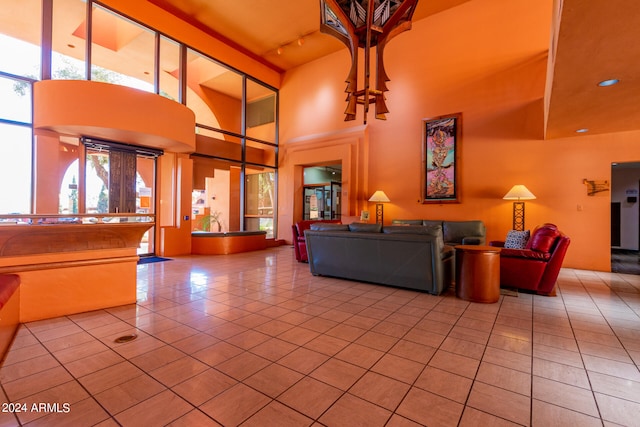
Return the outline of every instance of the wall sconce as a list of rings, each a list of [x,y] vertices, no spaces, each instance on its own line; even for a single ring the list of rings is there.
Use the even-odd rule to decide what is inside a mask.
[[[536,199],[536,196],[532,193],[523,185],[514,185],[503,198],[505,200],[515,200],[513,203],[513,229],[519,231],[524,231],[525,217],[525,204],[522,200],[531,200]]]
[[[391,201],[384,192],[378,189],[369,199],[370,202],[377,202],[376,207],[376,223],[383,224],[383,203]]]

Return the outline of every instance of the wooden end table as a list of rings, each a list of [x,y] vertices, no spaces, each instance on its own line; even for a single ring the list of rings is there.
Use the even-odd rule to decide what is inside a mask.
[[[465,245],[455,246],[456,252],[456,296],[467,301],[483,303],[494,303],[498,301],[500,296],[500,248],[491,246]]]

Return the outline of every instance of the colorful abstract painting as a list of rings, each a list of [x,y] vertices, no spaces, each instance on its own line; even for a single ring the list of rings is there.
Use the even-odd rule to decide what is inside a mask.
[[[423,192],[422,203],[435,202],[439,203],[446,202],[459,202],[457,172],[458,168],[457,157],[460,141],[460,114],[445,116],[424,120],[424,128],[423,149],[424,153],[423,162]]]

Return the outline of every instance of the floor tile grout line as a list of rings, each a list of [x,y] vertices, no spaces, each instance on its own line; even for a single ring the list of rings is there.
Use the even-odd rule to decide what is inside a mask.
[[[613,329],[610,322],[610,318],[602,312],[602,308],[599,304],[601,299],[595,297],[596,294],[591,293],[596,289],[593,284],[587,288],[582,283],[581,286],[584,292],[587,292],[593,303],[598,309],[598,310],[606,321],[608,326]],[[620,294],[617,290],[610,286],[606,284],[606,280],[600,280],[598,283],[602,284],[609,287],[610,291],[618,296],[623,303],[629,306],[629,300],[625,300]],[[242,294],[239,293],[238,298],[256,298],[257,295],[255,289],[252,289],[252,291],[248,293]],[[177,296],[174,300],[170,301],[174,304],[179,304],[188,303],[188,302],[180,296]],[[377,323],[369,327],[366,331],[373,331],[376,325],[378,325],[385,321],[392,314],[388,314],[386,319],[377,319],[378,321]],[[290,277],[292,277],[292,273],[288,273],[290,274],[278,275],[282,278],[275,280],[276,286],[280,286],[277,285],[278,281],[286,280]],[[396,343],[405,336],[411,330],[415,327],[415,323],[412,328],[408,328],[405,333],[402,337],[398,337],[392,334],[388,334],[396,339]],[[615,334],[623,348],[629,355],[629,350],[627,346],[620,340],[620,336],[616,332]],[[158,332],[150,332],[149,335],[157,339],[166,344],[171,345],[171,344],[157,337],[156,334]],[[577,342],[576,332],[572,325],[570,325],[571,332],[575,342]],[[568,306],[564,301],[563,304],[565,313],[569,314]],[[54,353],[47,348],[49,347],[44,346],[44,342],[40,344],[44,347],[48,354],[52,354]],[[392,295],[388,294],[384,298],[377,300],[376,304],[381,302],[386,299]],[[452,334],[453,328],[449,328],[449,329],[445,338],[450,336]],[[383,354],[389,354],[393,346],[389,347]],[[428,361],[425,365],[424,363],[422,368],[421,373],[425,370],[428,365]],[[456,324],[461,321],[461,315],[457,315]],[[321,336],[325,335],[330,336],[326,333],[329,331],[325,331],[319,334]],[[394,310],[390,310],[393,314],[398,314],[398,309]],[[429,308],[429,312],[433,312],[435,305]],[[329,288],[335,284],[329,283],[329,285],[322,288]],[[483,356],[486,351],[488,346],[488,341],[484,349]],[[314,318],[322,317],[316,313],[314,314]],[[578,347],[578,352],[580,353],[582,359],[582,351]],[[637,315],[638,314],[634,312],[632,307],[628,307],[631,309],[631,312]],[[402,307],[408,306],[408,302],[404,302],[404,304]],[[494,318],[494,328],[497,317],[497,314]],[[328,311],[335,309],[335,306],[332,306]],[[532,304],[539,302],[538,300],[532,301]],[[347,389],[342,395],[348,393],[349,389]],[[279,304],[274,302],[273,306],[277,306]],[[436,305],[441,303],[444,301],[440,300]],[[237,307],[245,308],[241,304]],[[243,349],[243,351],[250,351],[250,349]],[[355,342],[352,340],[346,340],[352,343]],[[576,412],[568,408],[563,408],[571,411]],[[426,315],[424,313],[421,319],[423,319]],[[351,317],[350,318],[356,314],[350,313]],[[532,372],[530,377],[534,377],[533,372]],[[532,335],[534,331],[532,327],[531,331]],[[384,335],[387,335],[383,332],[378,332]],[[185,323],[188,327],[192,327],[192,326]],[[202,331],[198,330],[198,333],[203,333]],[[293,271],[290,268],[288,271],[289,272]],[[132,318],[130,318],[128,323],[130,323]],[[581,278],[579,274],[576,277]],[[98,342],[102,342],[101,340],[97,340]],[[532,347],[534,344],[532,339],[532,341]],[[436,350],[440,349],[440,345]],[[476,371],[476,379],[477,377],[477,369]],[[275,362],[270,361],[271,364]],[[584,368],[584,361],[583,363],[583,370]],[[415,384],[416,380],[412,383]],[[310,294],[307,291],[306,294]],[[545,308],[549,308],[546,305]],[[323,312],[327,314],[327,311]],[[463,337],[458,339],[464,339]],[[432,354],[430,361],[433,356]],[[571,286],[576,286],[575,284]],[[359,295],[364,295],[363,293]],[[312,303],[307,303],[310,305]],[[334,338],[339,338],[338,336]],[[367,373],[370,369],[366,371]],[[420,374],[419,373],[418,378],[419,378]],[[123,319],[119,319],[122,320],[127,320]],[[147,372],[143,370],[145,373]],[[476,380],[474,377],[474,381]],[[76,377],[71,376],[74,378]],[[447,307],[442,307],[445,308]],[[400,324],[402,323],[397,323]],[[533,355],[532,358],[533,360]],[[533,401],[533,396],[532,399]]]
[[[67,366],[58,359],[53,352],[51,352],[41,340],[34,333],[30,331],[33,337],[39,342],[41,346],[45,348],[51,357],[53,357],[56,361],[69,375],[75,383],[85,391],[88,397],[81,400],[91,399],[100,407],[102,408],[107,416],[112,419],[114,418],[110,413],[98,400],[79,380],[79,378],[77,378],[69,371]],[[61,316],[72,322],[74,321],[68,317],[70,316]],[[25,399],[41,392],[41,391],[25,397]],[[28,324],[24,325],[28,328]],[[44,418],[44,416],[39,418],[37,419]],[[85,329],[81,327],[82,331]]]
[[[618,342],[625,352],[629,358],[629,360],[633,361],[633,358],[629,352],[629,351],[620,338],[618,334],[605,315],[598,304],[596,299],[594,299],[592,294],[584,285],[580,279],[580,281],[585,293],[589,297],[608,326]],[[610,288],[610,286],[604,281],[605,286],[607,286],[616,296],[622,300],[616,291]],[[634,311],[625,301],[625,304],[633,313]],[[575,331],[572,325],[571,329],[575,337]],[[640,369],[636,363],[636,368],[640,374]],[[636,315],[639,321],[640,320],[640,316]],[[571,319],[569,315],[569,320],[571,323]],[[586,364],[585,367],[586,370]]]
[[[630,360],[634,361],[624,343],[620,339],[614,328],[611,325],[605,314],[601,310],[593,296],[586,286],[585,288],[583,281],[578,277],[584,294],[589,297],[606,323],[613,333]],[[605,394],[618,399],[630,401],[625,399],[605,393],[598,392],[594,389],[591,376],[589,374],[590,370],[588,370],[583,357],[584,353],[580,350],[580,355],[591,391],[600,419],[604,421],[605,417],[602,413],[596,394],[597,393]],[[606,281],[603,281],[604,285],[608,287],[610,291],[614,293],[618,296],[616,291],[610,288]],[[571,317],[569,313],[567,314],[571,325]],[[572,325],[571,329],[575,337],[575,331]],[[634,364],[639,372],[640,370],[636,364]],[[610,374],[602,374],[608,376]],[[565,304],[564,303],[566,309],[566,302]]]

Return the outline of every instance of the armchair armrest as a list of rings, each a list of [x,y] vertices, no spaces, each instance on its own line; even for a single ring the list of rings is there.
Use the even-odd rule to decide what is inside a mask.
[[[499,247],[503,248],[505,244],[505,241],[490,241],[489,244],[489,246]]]
[[[542,261],[548,261],[551,257],[551,253],[540,252],[529,249],[519,249],[503,248],[500,253],[500,257],[504,257],[517,258],[528,259]]]

